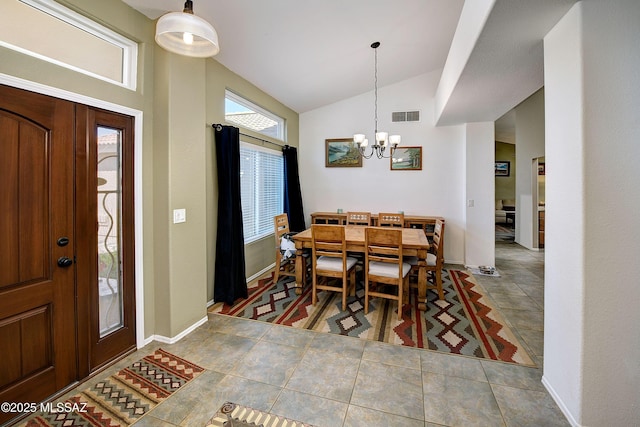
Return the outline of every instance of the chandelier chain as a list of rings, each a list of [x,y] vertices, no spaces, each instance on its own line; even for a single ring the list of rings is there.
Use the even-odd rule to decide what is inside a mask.
[[[374,106],[375,128],[375,133],[379,132],[378,131],[377,124],[378,126],[378,106],[377,108],[378,95],[377,88],[378,84],[377,63],[378,63],[377,54],[377,48],[374,48],[374,84]]]

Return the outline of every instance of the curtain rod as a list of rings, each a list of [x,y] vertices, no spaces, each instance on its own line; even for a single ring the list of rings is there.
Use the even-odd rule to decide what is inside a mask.
[[[255,139],[260,141],[264,143],[267,143],[281,147],[284,147],[289,148],[288,144],[281,144],[277,143],[261,138],[248,134],[240,132],[240,136],[241,135]],[[212,124],[212,127],[219,131],[222,129],[222,124]]]

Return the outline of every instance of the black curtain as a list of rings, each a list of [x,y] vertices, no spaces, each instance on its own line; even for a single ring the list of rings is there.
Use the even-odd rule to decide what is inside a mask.
[[[214,301],[232,304],[239,298],[248,298],[248,291],[246,281],[243,227],[241,201],[240,178],[240,160],[239,129],[233,126],[213,125],[215,130],[215,140],[217,160],[218,186],[218,217],[216,251],[214,291]]]
[[[301,190],[298,171],[297,151],[295,147],[283,146],[284,166],[284,211],[288,216],[290,230],[294,232],[300,232],[306,229],[304,217]]]

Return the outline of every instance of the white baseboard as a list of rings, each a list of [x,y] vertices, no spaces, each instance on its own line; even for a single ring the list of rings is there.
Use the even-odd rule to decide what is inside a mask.
[[[567,419],[571,426],[576,427],[582,427],[573,417],[571,413],[550,384],[543,375],[541,382],[542,383]]]
[[[206,316],[200,320],[177,335],[173,337],[168,337],[160,335],[153,335],[145,339],[145,345],[146,345],[154,341],[167,344],[173,344],[179,341],[187,335],[192,332],[200,326],[208,321],[208,317]]]
[[[264,268],[258,272],[246,279],[247,283],[249,283],[254,280],[261,276],[265,273],[274,268],[275,268],[275,262],[270,265]]]

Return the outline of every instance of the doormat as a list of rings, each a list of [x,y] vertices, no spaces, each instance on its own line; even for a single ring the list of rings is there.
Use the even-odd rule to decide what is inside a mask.
[[[60,403],[52,405],[52,411],[39,413],[22,425],[27,427],[44,426],[62,427],[67,426],[129,426],[179,389],[202,373],[205,369],[158,348],[153,354],[149,355],[79,393]]]
[[[276,415],[264,412],[245,406],[230,402],[226,402],[208,422],[205,427],[281,427],[313,427],[312,425],[292,420]]]
[[[311,305],[311,285],[306,285],[301,295],[296,295],[294,285],[289,278],[284,278],[274,285],[272,277],[257,281],[249,290],[249,298],[238,301],[232,306],[222,303],[216,304],[210,308],[210,312],[278,324],[298,328],[343,335],[454,354],[531,366],[535,364],[521,343],[471,274],[460,270],[444,269],[442,275],[445,300],[439,300],[436,292],[427,292],[427,311],[418,310],[417,289],[411,288],[408,303],[402,306],[402,321],[397,318],[397,302],[378,298],[370,300],[369,314],[364,314],[364,291],[362,283],[358,284],[355,297],[348,297],[347,311],[341,311],[341,294],[333,292],[319,292],[316,307]]]

